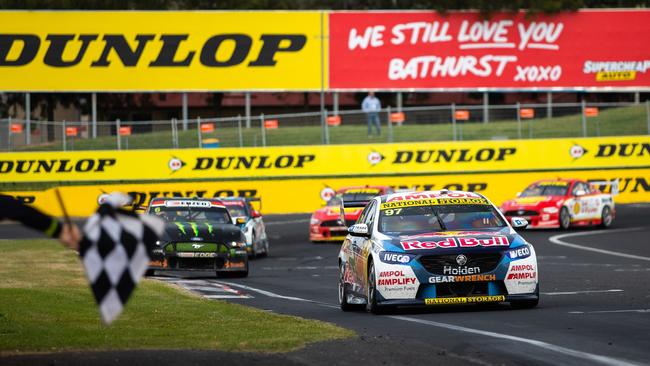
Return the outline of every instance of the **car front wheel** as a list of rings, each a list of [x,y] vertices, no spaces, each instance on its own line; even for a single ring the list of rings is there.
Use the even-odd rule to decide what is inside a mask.
[[[607,228],[612,225],[613,220],[613,216],[611,210],[609,206],[605,206],[602,211],[601,218],[601,226],[605,228]]]
[[[368,280],[366,288],[367,288],[367,301],[366,310],[374,314],[380,314],[384,313],[384,308],[381,307],[377,302],[376,276],[375,271],[374,264],[371,260],[368,267]]]
[[[569,228],[570,224],[570,215],[568,210],[566,207],[562,207],[560,211],[559,222],[560,220],[560,227],[565,230]]]
[[[345,283],[345,269],[344,264],[340,264],[339,269],[339,278],[338,295],[340,307],[342,311],[349,311],[362,310],[364,306],[362,305],[351,304],[347,302],[348,294],[347,287]]]

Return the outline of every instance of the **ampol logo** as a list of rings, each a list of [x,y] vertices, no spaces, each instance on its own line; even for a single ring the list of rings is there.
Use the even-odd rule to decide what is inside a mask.
[[[379,152],[373,151],[369,153],[367,157],[368,162],[373,166],[381,162],[385,157],[381,154]]]
[[[570,152],[569,152],[571,156],[574,160],[582,157],[587,151],[585,148],[578,144],[573,143],[575,144],[570,148]]]
[[[169,169],[173,172],[172,173],[177,171],[187,164],[178,158],[174,157],[173,157],[169,160],[168,165]]]

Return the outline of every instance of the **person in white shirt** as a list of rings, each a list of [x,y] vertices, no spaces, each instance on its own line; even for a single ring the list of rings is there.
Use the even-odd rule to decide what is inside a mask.
[[[372,137],[372,129],[373,125],[376,129],[378,137],[381,135],[381,124],[379,116],[379,112],[381,111],[381,103],[379,99],[375,97],[374,92],[370,91],[364,99],[362,103],[362,110],[366,113],[368,129],[368,137]]]

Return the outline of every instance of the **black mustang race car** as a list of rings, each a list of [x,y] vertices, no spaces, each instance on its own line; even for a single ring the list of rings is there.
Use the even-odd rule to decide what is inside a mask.
[[[248,258],[246,250],[246,241],[243,233],[239,227],[233,224],[231,217],[222,202],[216,199],[156,198],[150,202],[147,212],[162,218],[166,221],[166,227],[162,238],[150,254],[149,275],[157,270],[198,271],[215,271],[217,276],[228,274],[244,277],[248,275]]]

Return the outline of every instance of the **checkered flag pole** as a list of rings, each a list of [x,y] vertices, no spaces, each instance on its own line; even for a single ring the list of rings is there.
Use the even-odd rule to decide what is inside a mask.
[[[131,201],[129,196],[121,194],[111,194],[99,208],[95,214],[88,219],[83,228],[83,238],[80,244],[79,254],[104,323],[109,325],[118,317],[133,291],[146,271],[149,261],[148,248],[153,247],[164,229],[164,222],[156,217],[148,215],[141,215],[119,208]]]

